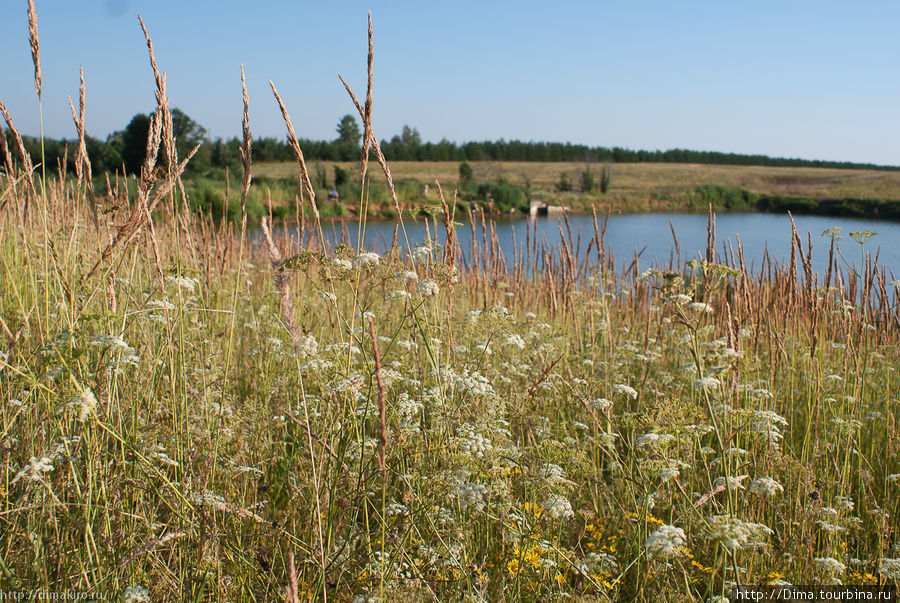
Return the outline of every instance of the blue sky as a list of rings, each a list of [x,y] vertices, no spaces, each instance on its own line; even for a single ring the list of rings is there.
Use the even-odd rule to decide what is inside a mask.
[[[650,150],[680,148],[900,165],[900,2],[791,1],[767,2],[542,2],[468,1],[316,2],[275,0],[252,3],[223,0],[37,0],[43,71],[45,133],[51,137],[75,136],[66,96],[77,98],[79,65],[86,69],[88,133],[99,138],[124,127],[135,113],[153,110],[154,83],[137,17],[141,12],[152,36],[160,65],[167,73],[170,101],[206,127],[213,136],[231,137],[240,133],[241,109],[239,66],[244,63],[248,78],[253,135],[283,137],[285,130],[267,82],[273,79],[287,105],[300,137],[333,139],[339,117],[354,110],[336,75],[340,72],[362,96],[365,92],[366,14],[372,10],[375,28],[375,129],[380,138],[391,138],[405,123],[417,128],[425,141],[509,139],[559,141]],[[0,6],[0,94],[20,130],[31,135],[40,131],[27,33],[26,0],[4,0]]]

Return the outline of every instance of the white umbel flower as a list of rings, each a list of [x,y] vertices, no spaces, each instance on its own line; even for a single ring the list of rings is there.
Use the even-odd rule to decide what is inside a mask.
[[[341,258],[334,258],[331,263],[332,267],[340,271],[348,271],[353,268],[353,264],[348,260]]]
[[[371,252],[362,252],[353,259],[353,268],[361,270],[371,269],[378,265],[380,257],[377,253]]]
[[[657,473],[656,478],[662,483],[668,483],[666,482],[677,480],[680,474],[679,469],[675,468],[667,468],[662,470]]]
[[[458,500],[461,508],[465,510],[471,507],[478,512],[485,507],[484,498],[488,491],[484,485],[472,482],[465,482],[467,483],[458,484],[451,488],[450,495]]]
[[[679,305],[683,305],[691,302],[692,298],[685,294],[678,294],[669,297],[666,301],[669,303],[674,303]]]
[[[31,457],[28,462],[17,474],[11,483],[17,483],[20,479],[25,478],[33,482],[42,480],[46,474],[49,474],[54,468],[52,461],[49,457]]]
[[[831,557],[824,558],[816,558],[814,559],[817,569],[824,572],[835,575],[838,574],[842,574],[846,569],[846,565],[843,563]]]
[[[686,537],[683,529],[672,525],[662,525],[653,532],[649,536],[645,541],[644,545],[650,555],[656,555],[664,558],[673,557],[679,555],[686,542]]]
[[[137,586],[130,586],[125,589],[122,595],[123,603],[148,603],[151,601],[148,589],[139,585]]]
[[[98,402],[93,392],[88,387],[80,393],[75,402],[77,404],[79,411],[79,422],[85,422],[91,415],[95,414]]]
[[[638,393],[634,388],[625,384],[615,384],[613,387],[614,392],[618,394],[624,394],[628,396],[633,399],[637,399]]]
[[[720,515],[709,518],[709,537],[731,551],[735,551],[748,546],[759,546],[764,544],[758,541],[765,536],[774,533],[771,529],[763,524],[747,522],[729,515]]]
[[[784,488],[780,482],[770,477],[760,477],[751,482],[749,489],[750,493],[762,496],[775,497],[779,492],[784,493]]]
[[[560,495],[550,494],[544,504],[548,518],[555,519],[569,520],[574,518],[574,511],[570,502],[566,497]]]
[[[693,310],[698,312],[707,313],[713,313],[713,308],[709,305],[705,303],[701,302],[692,302],[689,307]]]
[[[883,558],[878,572],[884,580],[891,581],[896,581],[900,580],[900,558]]]
[[[416,284],[416,292],[422,297],[433,297],[438,295],[440,289],[438,283],[431,279],[425,279]]]

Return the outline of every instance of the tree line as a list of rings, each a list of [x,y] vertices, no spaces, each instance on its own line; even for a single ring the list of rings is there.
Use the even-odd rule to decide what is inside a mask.
[[[726,165],[898,170],[900,166],[773,157],[768,156],[679,149],[649,151],[566,143],[505,140],[457,143],[445,139],[438,142],[423,142],[417,129],[405,125],[399,134],[380,142],[387,161],[461,161],[641,163],[646,162],[713,164]],[[124,169],[127,173],[138,174],[146,151],[149,115],[137,113],[123,130],[110,134],[105,141],[87,136],[86,147],[95,174]],[[240,169],[240,139],[210,139],[205,129],[179,109],[173,109],[173,125],[179,156],[182,157],[198,143],[204,142],[188,169],[195,173],[204,173],[213,168]],[[362,131],[354,116],[344,115],[336,126],[337,138],[330,140],[300,139],[306,158],[334,162],[353,161],[359,158]],[[272,137],[254,139],[252,150],[254,162],[293,161],[293,152],[286,140]],[[66,162],[69,170],[74,170],[74,152],[77,147],[74,140],[57,140],[44,138],[44,151],[47,167],[54,169]],[[35,166],[41,161],[41,139],[24,135],[24,145]]]

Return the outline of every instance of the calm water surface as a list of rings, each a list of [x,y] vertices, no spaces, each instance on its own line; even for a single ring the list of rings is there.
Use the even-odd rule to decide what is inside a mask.
[[[607,253],[612,253],[618,267],[630,265],[637,253],[642,270],[652,265],[665,266],[678,258],[672,232],[677,236],[681,262],[705,255],[707,240],[707,216],[698,214],[641,214],[610,216],[605,238]],[[893,222],[818,216],[795,216],[794,220],[806,248],[807,234],[811,235],[814,269],[821,274],[826,268],[830,238],[821,233],[834,226],[841,227],[839,248],[847,264],[859,267],[862,252],[879,253],[878,264],[900,276],[900,223]],[[743,248],[746,266],[756,272],[760,269],[766,251],[772,259],[785,263],[789,261],[791,245],[791,228],[789,215],[751,213],[729,213],[716,216],[717,250],[720,256],[729,245],[736,251],[738,240]],[[532,237],[558,251],[561,239],[560,226],[565,233],[565,222],[555,217],[539,217],[531,222],[525,217],[497,220],[495,226],[501,248],[510,266],[516,247],[524,256],[527,233],[530,227]],[[373,221],[366,225],[365,248],[381,251],[391,247],[396,221]],[[570,216],[569,221],[574,241],[581,237],[579,256],[583,256],[594,233],[593,217],[588,216]],[[340,223],[322,223],[327,239],[356,246],[357,222],[350,222]],[[421,244],[426,238],[425,219],[404,218],[404,223],[411,246]],[[471,225],[464,219],[457,232],[463,251],[464,260],[468,258],[472,234]],[[867,241],[863,248],[849,236],[852,231],[868,231],[879,233]],[[442,243],[446,239],[443,227],[438,219],[437,238]],[[480,221],[476,220],[475,236],[480,244],[482,237]],[[433,237],[435,231],[433,222],[428,222]],[[401,232],[400,244],[405,247]]]

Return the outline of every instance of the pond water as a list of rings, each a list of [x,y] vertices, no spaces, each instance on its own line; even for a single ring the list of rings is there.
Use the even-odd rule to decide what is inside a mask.
[[[637,253],[641,270],[653,265],[668,266],[671,261],[683,261],[704,256],[707,244],[707,216],[702,214],[639,214],[610,216],[606,230],[606,250],[615,258],[617,269],[630,265]],[[808,233],[812,241],[813,269],[823,275],[827,265],[830,236],[822,233],[833,227],[840,227],[838,248],[847,266],[860,267],[863,253],[878,254],[878,265],[888,269],[889,280],[894,280],[891,271],[900,276],[900,223],[895,222],[820,216],[795,216],[794,220],[806,250]],[[728,213],[716,216],[716,247],[720,257],[730,244],[736,252],[738,240],[743,248],[745,263],[753,273],[757,273],[767,252],[771,259],[783,263],[789,262],[791,246],[791,223],[788,214]],[[530,237],[558,252],[562,232],[566,231],[564,220],[554,217],[539,217],[532,220],[522,217],[495,220],[495,228],[500,246],[510,267],[516,247],[524,258],[529,228]],[[366,224],[365,248],[382,252],[390,247],[397,221],[371,221]],[[322,229],[330,243],[341,242],[356,247],[357,222],[325,222]],[[594,225],[592,216],[569,216],[569,225],[575,242],[580,237],[579,258],[583,257],[594,234]],[[410,244],[415,247],[426,239],[425,217],[416,219],[403,218]],[[463,262],[468,258],[472,234],[471,226],[466,219],[458,220],[457,234],[464,255]],[[862,246],[851,237],[850,232],[875,232]],[[447,237],[438,217],[437,239],[442,244]],[[476,219],[475,237],[480,244],[483,235],[480,219]],[[434,222],[429,220],[430,233],[435,236]],[[402,231],[399,244],[405,247]],[[676,248],[673,231],[679,242]],[[604,217],[599,217],[602,229]],[[592,261],[596,252],[591,249]]]

